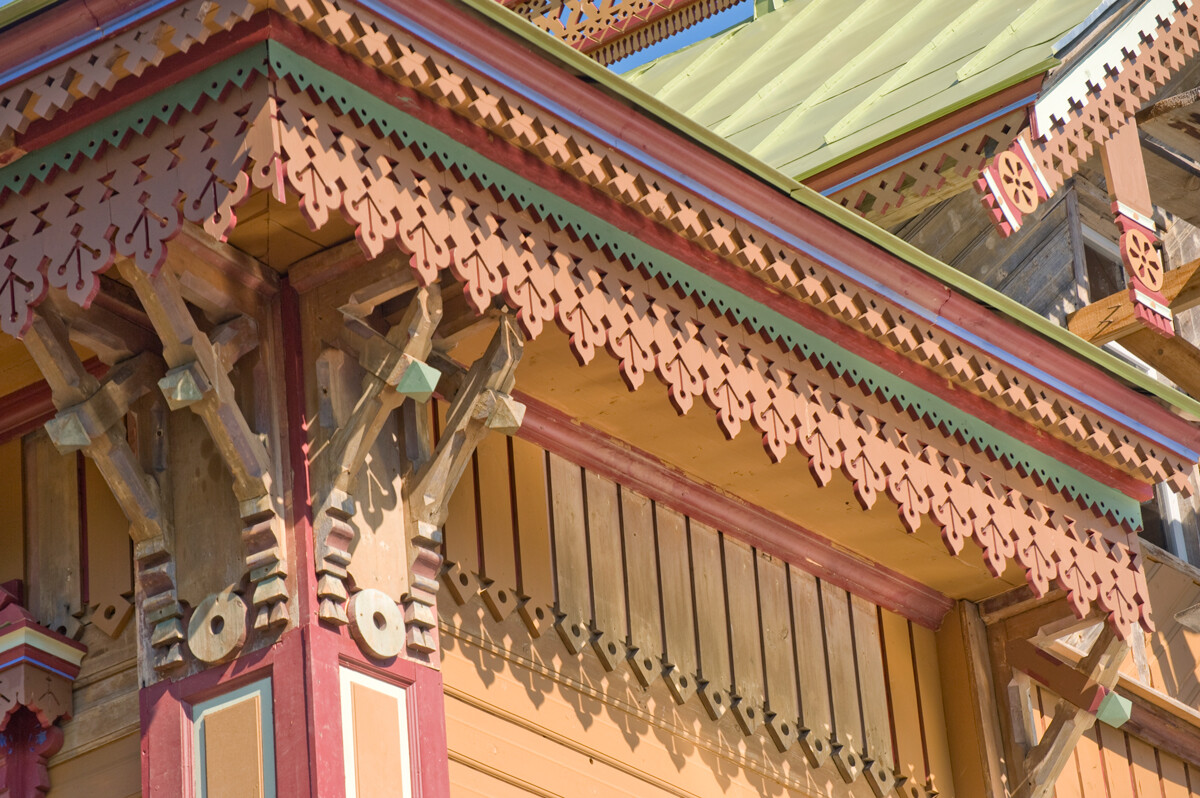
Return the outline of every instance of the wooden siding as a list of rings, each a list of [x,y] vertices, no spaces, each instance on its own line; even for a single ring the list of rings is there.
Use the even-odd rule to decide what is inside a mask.
[[[28,605],[42,624],[62,630],[89,647],[73,689],[73,717],[60,723],[64,736],[63,748],[49,761],[52,798],[86,795],[90,798],[124,798],[140,794],[141,783],[138,686],[136,659],[136,628],[127,599],[132,595],[132,555],[127,522],[99,473],[75,454],[60,455],[41,430],[0,445],[0,473],[5,474],[7,487],[0,495],[0,512],[11,521],[0,532],[0,581],[24,579]]]
[[[497,438],[479,452],[456,493],[444,533],[448,564],[476,575],[483,594],[459,607],[448,589],[441,594],[452,770],[460,794],[591,794],[582,788],[563,791],[585,750],[583,744],[551,744],[547,724],[571,742],[589,730],[587,746],[594,746],[592,715],[613,722],[613,762],[653,762],[663,747],[661,762],[632,773],[591,756],[597,794],[713,794],[708,777],[753,794],[790,789],[831,796],[847,789],[830,761],[811,771],[797,743],[780,755],[764,721],[809,731],[825,745],[839,744],[947,797],[954,795],[934,633],[675,511],[520,439]],[[674,737],[683,718],[694,741],[686,745]],[[872,794],[861,774],[850,789],[853,794]],[[694,768],[695,791],[674,786]],[[488,592],[516,595],[511,605],[485,597]],[[627,700],[631,717],[604,707]],[[675,677],[670,689],[660,677],[664,664]],[[751,757],[736,767],[721,757]],[[560,616],[559,633],[544,619]],[[648,734],[658,724],[671,731]],[[482,684],[467,677],[478,670]]]

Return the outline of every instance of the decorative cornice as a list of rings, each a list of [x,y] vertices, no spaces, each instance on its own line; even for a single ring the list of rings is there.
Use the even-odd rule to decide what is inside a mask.
[[[285,186],[301,198],[300,208],[315,229],[337,211],[353,222],[363,249],[375,255],[393,241],[412,254],[412,267],[426,285],[448,270],[464,285],[468,301],[480,313],[500,297],[513,309],[529,338],[553,320],[571,336],[571,347],[583,363],[604,347],[621,362],[621,374],[633,390],[652,372],[667,384],[675,408],[685,413],[700,396],[713,408],[722,431],[732,438],[747,421],[757,428],[772,459],[800,448],[819,486],[841,470],[865,508],[887,495],[908,529],[915,530],[927,513],[940,527],[948,549],[956,555],[969,537],[983,547],[987,566],[997,575],[1015,558],[1039,592],[1057,579],[1083,614],[1098,600],[1124,634],[1137,620],[1150,627],[1136,537],[1110,523],[1137,528],[1137,504],[974,419],[939,398],[928,396],[775,312],[752,305],[713,279],[644,246],[633,237],[471,153],[454,139],[395,110],[368,93],[271,42],[265,46],[271,73],[288,81],[252,82],[261,66],[237,68],[221,93],[223,106],[207,103],[208,90],[199,93],[193,117],[182,126],[122,138],[123,159],[73,160],[74,171],[57,170],[33,193],[31,181],[0,249],[0,261],[24,270],[6,283],[9,302],[17,285],[33,286],[42,273],[80,303],[93,296],[95,276],[118,252],[152,274],[165,259],[165,241],[178,232],[182,213],[220,238],[237,223],[233,210],[252,184],[285,200]],[[1111,520],[1085,520],[1066,505],[1035,499],[1042,482]],[[747,327],[759,329],[775,346],[747,334]],[[212,86],[216,72],[209,71],[196,84]],[[1010,458],[1001,470],[990,464],[993,457]],[[82,242],[91,256],[82,264]]]
[[[624,0],[498,0],[504,5],[527,19],[536,26],[605,65],[610,64],[691,27],[745,0]]]
[[[563,124],[542,123],[535,113],[526,113],[517,98],[507,98],[444,62],[420,53],[403,33],[361,11],[348,11],[325,1],[280,0],[282,13],[400,83],[408,85],[613,199],[633,209],[682,238],[880,342],[904,356],[1063,441],[1144,482],[1168,480],[1177,491],[1188,492],[1189,458],[1152,443],[1118,422],[1080,406],[1080,398],[1063,395],[997,361],[996,357],[945,334],[939,327],[915,319],[903,309],[859,287],[814,259],[780,246],[768,236],[707,207],[706,200],[670,186]]]

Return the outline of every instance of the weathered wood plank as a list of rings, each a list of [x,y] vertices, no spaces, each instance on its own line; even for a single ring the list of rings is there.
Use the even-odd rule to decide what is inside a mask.
[[[1158,755],[1158,761],[1163,798],[1189,798],[1189,791],[1187,777],[1187,767],[1183,761],[1167,752],[1159,750]]]
[[[614,482],[591,472],[586,472],[585,481],[587,501],[588,540],[592,579],[593,623],[598,636],[594,646],[606,670],[613,670],[625,658],[626,622],[625,580],[621,538],[621,520],[617,486]]]
[[[910,621],[887,610],[881,610],[882,641],[886,659],[896,743],[894,754],[896,767],[899,774],[920,784],[925,784],[928,777],[925,767],[924,732],[922,727],[912,649],[910,641]]]
[[[1126,735],[1129,747],[1130,761],[1133,772],[1134,787],[1137,798],[1162,798],[1163,794],[1155,754],[1155,749],[1147,743],[1131,735]]]
[[[516,608],[517,569],[516,558],[516,540],[513,521],[512,487],[506,436],[489,434],[478,445],[475,456],[478,467],[478,485],[481,522],[483,594],[485,602],[496,619],[501,621]]]
[[[74,616],[81,608],[80,516],[79,499],[79,455],[60,455],[44,431],[40,430],[24,438],[24,458],[27,496],[26,509],[28,595],[26,605],[39,622],[51,628],[73,630],[78,623]]]
[[[661,582],[665,650],[664,662],[669,666],[664,675],[672,694],[679,703],[684,703],[696,689],[695,676],[697,669],[696,638],[694,627],[693,599],[686,519],[677,512],[661,505],[655,505],[659,551],[659,571]]]
[[[1098,722],[1094,724],[1100,745],[1108,791],[1108,798],[1135,798],[1131,773],[1132,768],[1126,746],[1126,736],[1120,731]]]
[[[583,479],[580,467],[556,455],[550,454],[550,487],[552,503],[552,528],[556,566],[557,610],[560,615],[559,630],[564,642],[573,653],[578,653],[589,640],[588,625],[592,615],[591,611]]]
[[[732,669],[736,688],[735,717],[748,735],[756,731],[763,718],[763,708],[765,701],[763,662],[754,552],[749,546],[729,536],[722,536],[722,548],[725,565],[730,623],[731,649],[733,657]]]
[[[796,740],[799,711],[790,605],[786,567],[783,562],[759,550],[756,557],[760,602],[762,645],[764,658],[765,686],[768,732],[781,751],[786,751]]]
[[[621,500],[623,536],[626,557],[629,623],[629,647],[636,650],[632,660],[633,668],[643,686],[649,686],[661,671],[662,631],[657,550],[652,502],[645,497],[632,491],[621,489]]]
[[[834,738],[834,758],[846,781],[852,781],[862,764],[857,756],[861,751],[864,741],[860,710],[858,686],[853,667],[847,667],[855,658],[848,592],[826,582],[821,582],[822,607],[833,714]]]
[[[941,794],[954,794],[954,764],[951,758],[949,742],[946,732],[945,717],[936,635],[933,631],[913,623],[911,627],[925,736],[925,743],[932,789]]]
[[[699,654],[699,676],[703,681],[701,699],[712,718],[719,718],[729,706],[734,674],[729,659],[729,633],[730,622],[726,610],[726,590],[723,575],[720,536],[715,529],[692,519],[689,523],[693,581],[696,605],[696,630]]]
[[[829,740],[832,734],[831,703],[822,627],[821,597],[818,580],[810,574],[790,565],[787,570],[790,582],[793,631],[800,708],[801,744],[812,767],[819,767],[829,756]]]
[[[550,527],[550,506],[547,493],[547,455],[542,449],[519,438],[509,438],[512,451],[520,561],[520,592],[526,600],[521,609],[521,614],[532,634],[540,636],[551,613],[548,608],[554,603],[554,576],[551,550]]]

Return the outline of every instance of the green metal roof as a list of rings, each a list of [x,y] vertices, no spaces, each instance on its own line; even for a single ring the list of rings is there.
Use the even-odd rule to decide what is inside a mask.
[[[789,0],[774,9],[623,75],[628,81],[772,167],[799,181],[850,157],[1056,65],[1052,50],[1056,41],[1085,19],[1099,0]]]

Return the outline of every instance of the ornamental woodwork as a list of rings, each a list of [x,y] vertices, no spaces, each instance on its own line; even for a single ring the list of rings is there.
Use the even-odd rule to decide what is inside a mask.
[[[732,438],[748,423],[762,435],[766,452],[776,460],[799,448],[819,486],[841,470],[865,508],[884,495],[897,506],[904,528],[915,530],[927,514],[941,528],[948,550],[957,554],[969,537],[984,549],[987,565],[998,574],[1012,558],[1020,562],[1035,590],[1044,591],[1056,580],[1070,591],[1079,612],[1098,601],[1124,632],[1144,616],[1144,580],[1134,538],[1124,531],[1086,519],[1087,513],[1067,515],[1032,499],[984,458],[948,456],[937,449],[940,435],[914,434],[909,423],[863,399],[872,391],[822,377],[789,350],[752,341],[743,328],[681,299],[663,294],[654,281],[561,231],[555,231],[533,210],[480,193],[469,181],[438,170],[415,145],[403,148],[345,124],[351,121],[281,85],[259,81],[229,88],[226,103],[233,115],[206,104],[179,140],[171,130],[130,141],[130,158],[112,172],[92,160],[44,185],[54,196],[129,184],[139,188],[98,194],[104,231],[83,227],[78,236],[130,258],[122,271],[152,303],[170,299],[169,281],[162,300],[152,291],[168,238],[181,222],[174,203],[220,234],[236,222],[232,207],[250,184],[277,189],[280,180],[301,198],[301,210],[315,227],[339,210],[357,225],[359,243],[372,256],[390,239],[412,254],[411,266],[418,281],[429,286],[446,270],[463,283],[467,302],[479,312],[499,298],[514,310],[516,324],[532,339],[552,320],[569,335],[571,348],[582,363],[604,348],[620,361],[620,373],[632,390],[642,386],[648,373],[660,378],[675,409],[687,413],[698,397],[713,409],[721,432]],[[52,202],[41,215],[42,227],[21,228],[0,253],[61,244],[63,224],[77,224],[78,212],[55,224],[48,215]],[[179,349],[167,349],[173,368],[187,367],[204,346]],[[154,323],[171,340],[201,340],[192,332],[173,332],[168,318]],[[211,216],[190,199],[197,193],[218,200]],[[218,127],[242,134],[224,142],[211,135]],[[202,171],[219,162],[221,180],[214,184]],[[86,298],[97,275],[80,271]],[[178,153],[196,151],[201,173]],[[231,407],[218,387],[213,408]],[[214,367],[200,375],[210,384],[222,374]],[[38,258],[51,276],[58,270],[52,260]]]
[[[953,382],[1142,481],[1168,480],[1174,489],[1187,494],[1190,465],[1106,419],[1076,406],[1076,402],[1008,368],[985,353],[909,316],[905,311],[863,291],[820,264],[777,244],[765,235],[707,207],[705,200],[662,181],[561,123],[545,121],[524,110],[520,100],[489,89],[485,80],[424,54],[411,36],[355,7],[344,8],[324,0],[282,0],[278,11],[397,81],[450,108],[528,152],[584,182],[784,292],[832,316]],[[9,260],[10,276],[0,287],[0,306],[6,301],[14,306],[8,326],[20,323],[20,307],[41,295],[38,268],[26,261]],[[354,207],[359,214],[373,215],[367,227],[367,249],[378,252],[377,226],[384,235],[389,225],[373,203]],[[255,186],[268,187],[279,175],[272,165],[255,174]],[[50,103],[46,113],[75,101],[72,94]]]

